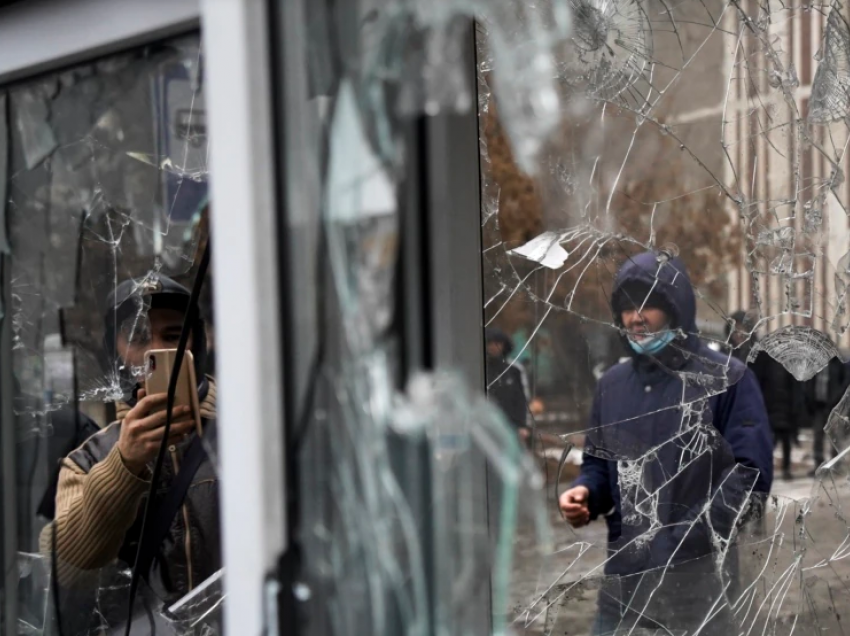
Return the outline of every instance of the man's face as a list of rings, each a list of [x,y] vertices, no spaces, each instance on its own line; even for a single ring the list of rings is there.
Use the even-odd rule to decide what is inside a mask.
[[[145,355],[148,351],[163,349],[176,349],[178,345],[184,317],[183,312],[173,309],[156,308],[148,311],[146,321],[144,314],[135,319],[124,322],[119,332],[117,340],[117,351],[125,366],[138,369],[142,368],[145,362]],[[188,349],[192,348],[192,338],[190,334]]]
[[[502,357],[504,348],[503,343],[497,340],[489,340],[486,346],[487,354],[492,357]]]
[[[635,342],[639,342],[649,334],[660,332],[668,326],[669,318],[665,312],[659,308],[645,307],[641,310],[635,309],[629,309],[622,312],[621,317],[622,323],[626,330]]]

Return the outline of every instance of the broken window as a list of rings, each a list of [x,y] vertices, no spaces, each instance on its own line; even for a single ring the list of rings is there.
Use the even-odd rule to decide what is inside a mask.
[[[477,29],[483,250],[489,393],[519,429],[544,472],[556,549],[547,559],[533,558],[531,536],[516,538],[529,557],[516,565],[510,619],[518,633],[752,633],[844,629],[847,474],[845,467],[848,375],[847,291],[848,191],[847,61],[850,50],[849,12],[845,4],[569,0],[570,34],[553,49],[556,88],[541,80],[539,91],[557,105],[557,122],[530,154],[515,141],[523,122],[500,95],[499,61],[507,55],[490,35],[505,25],[482,18]],[[518,33],[531,25],[527,14],[509,18]],[[578,489],[559,510],[559,496],[578,484]],[[524,393],[525,413],[512,406]]]
[[[0,158],[0,191],[4,205],[3,317],[9,327],[2,355],[11,356],[4,382],[13,395],[14,451],[3,458],[14,463],[18,558],[19,585],[4,592],[17,612],[3,612],[17,634],[91,634],[122,630],[129,617],[130,587],[139,584],[131,620],[138,633],[206,633],[216,633],[222,598],[214,427],[206,426],[215,419],[215,380],[206,362],[212,357],[211,279],[203,282],[208,254],[208,145],[202,58],[198,35],[188,35],[107,57],[0,88]],[[161,468],[155,468],[167,400],[147,403],[138,390],[165,391],[174,356],[166,350],[178,350],[185,320],[192,331],[171,425],[171,436]],[[172,514],[137,584],[132,574],[138,551],[171,509]],[[178,482],[180,462],[190,479],[180,511],[164,503],[163,491]],[[111,422],[147,421],[152,437],[126,440]],[[203,290],[194,306],[189,290]]]
[[[527,524],[538,548],[550,545],[539,476],[510,425],[466,377],[435,364],[434,344],[424,332],[436,330],[434,292],[426,273],[436,252],[422,253],[425,229],[431,222],[427,203],[452,193],[433,185],[422,161],[442,162],[445,156],[429,145],[429,119],[464,114],[472,119],[469,153],[475,165],[474,86],[471,59],[472,15],[478,7],[490,11],[489,3],[428,6],[422,2],[285,2],[287,52],[298,49],[298,37],[304,37],[302,66],[287,67],[287,185],[291,208],[299,211],[286,245],[291,255],[287,268],[297,317],[305,321],[287,341],[297,372],[291,376],[297,399],[292,440],[298,496],[293,506],[297,520],[292,537],[299,550],[301,568],[295,595],[309,617],[301,627],[307,634],[501,633],[505,630],[517,526]],[[491,11],[504,23],[505,63],[514,62],[509,52],[530,32],[542,38],[529,54],[552,47],[558,32],[566,33],[567,11],[531,17],[537,26],[517,33],[510,22],[509,2]],[[515,111],[529,125],[518,134],[533,143],[546,130],[552,114],[532,91],[527,102],[518,90],[551,71],[545,68],[526,78],[513,67],[502,75],[515,81]],[[476,355],[470,366],[482,366],[479,300],[470,304]],[[475,205],[466,209],[472,238],[479,232]],[[473,264],[480,260],[477,246],[465,246]],[[472,169],[471,193],[477,192],[477,173]],[[550,116],[538,123],[529,113]],[[433,236],[434,245],[443,248],[441,236]]]
[[[288,427],[301,565],[291,592],[310,614],[304,633],[677,633],[842,631],[845,580],[848,411],[848,266],[847,104],[848,10],[841,4],[610,0],[399,2],[287,2],[286,84],[287,207],[299,231],[286,238],[298,336],[285,344],[292,364]],[[173,577],[140,581],[133,612],[127,612],[133,573],[125,564],[63,559],[62,526],[45,523],[64,503],[50,494],[56,461],[128,411],[117,405],[155,370],[143,355],[163,326],[156,318],[168,276],[191,287],[204,276],[207,145],[201,55],[197,39],[189,36],[3,88],[0,139],[5,146],[4,300],[13,404],[16,481],[19,586],[15,591],[19,632],[44,633],[58,617],[73,634],[119,627],[129,613],[142,631],[215,633],[223,599],[221,563],[180,545],[186,566]],[[418,277],[410,245],[445,239],[426,218],[435,204],[452,200],[435,160],[459,150],[435,128],[475,108],[480,126],[480,208],[464,210],[481,227],[483,268],[481,353],[490,403],[455,373],[415,358],[447,324],[429,311],[434,291],[457,281]],[[207,460],[198,480],[216,482],[215,450],[206,436]],[[472,21],[477,55],[473,80],[465,68]],[[423,337],[406,311],[440,324]],[[104,458],[76,456],[83,474]]]
[[[313,497],[301,513],[307,578],[321,597],[329,632],[392,632],[395,618],[419,630],[426,616],[446,632],[467,630],[479,583],[489,575],[495,632],[507,624],[521,633],[688,633],[817,627],[840,623],[844,427],[846,247],[843,86],[846,10],[841,6],[679,3],[654,2],[446,3],[310,3],[308,77],[314,118],[312,199],[321,211],[320,241],[329,254],[315,311],[328,319],[319,338],[334,344],[318,349],[299,445],[303,501],[328,481],[326,465],[346,497]],[[480,122],[483,315],[488,394],[500,411],[478,414],[463,391],[447,391],[444,376],[406,374],[404,333],[393,318],[405,289],[386,270],[403,262],[408,207],[417,205],[407,170],[437,145],[421,147],[408,122],[461,112],[474,102]],[[516,444],[526,445],[544,478],[555,549],[549,549],[538,517],[518,519],[512,475],[526,475],[527,455],[515,455]],[[463,81],[462,23],[474,16],[477,84]],[[484,487],[492,501],[487,531],[471,512],[484,496],[474,475],[481,454],[495,478]],[[375,520],[393,519],[385,544],[372,541]],[[824,462],[823,437],[833,439],[837,457]],[[583,487],[561,506],[561,491]],[[454,193],[427,192],[442,203]]]

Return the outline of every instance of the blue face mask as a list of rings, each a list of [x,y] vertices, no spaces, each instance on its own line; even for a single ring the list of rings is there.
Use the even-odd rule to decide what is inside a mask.
[[[638,342],[634,341],[631,337],[627,338],[630,346],[638,355],[654,355],[658,353],[668,345],[675,337],[676,333],[667,326],[663,330],[649,336]]]

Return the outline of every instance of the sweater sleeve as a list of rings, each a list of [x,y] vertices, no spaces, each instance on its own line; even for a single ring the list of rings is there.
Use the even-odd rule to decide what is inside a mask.
[[[51,554],[52,540],[55,533],[58,575],[61,584],[73,583],[82,572],[98,569],[116,559],[126,533],[135,520],[140,502],[151,483],[132,474],[125,466],[116,445],[101,462],[97,462],[88,474],[70,459],[63,460],[58,483],[55,520],[44,528],[39,539],[42,553]]]

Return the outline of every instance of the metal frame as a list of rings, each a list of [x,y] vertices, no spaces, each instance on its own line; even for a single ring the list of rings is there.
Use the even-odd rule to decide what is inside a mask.
[[[0,90],[13,82],[89,59],[190,30],[198,25],[199,13],[197,0],[174,0],[154,5],[143,0],[122,0],[121,4],[104,0],[31,0],[0,9],[0,38],[3,53],[0,57]],[[5,319],[0,327],[0,415],[4,424],[0,429],[2,444],[2,480],[3,526],[4,605],[0,610],[4,616],[4,632],[10,634],[17,633],[17,567],[11,567],[17,558],[16,443],[14,421],[11,396],[13,392],[11,357],[11,320]],[[8,271],[11,256],[5,253],[2,257],[3,307],[10,307]]]
[[[465,114],[417,118],[405,130],[406,166],[401,214],[402,242],[397,301],[403,309],[400,321],[403,357],[403,377],[422,369],[447,368],[458,369],[473,388],[484,391],[484,356],[478,117],[474,110]],[[288,253],[282,264],[282,297],[288,298],[283,325],[286,334],[287,370],[295,369],[287,412],[291,417],[298,412],[316,345],[318,324],[315,310],[317,289],[303,282],[316,280],[313,253],[321,203],[314,195],[322,189],[308,168],[317,164],[307,131],[316,126],[315,103],[309,103],[305,46],[303,0],[279,3],[280,13],[273,25],[277,87],[280,93],[276,106],[279,139],[278,157],[281,173],[279,242]],[[422,531],[430,577],[439,565],[439,549],[431,543],[432,512],[429,474],[413,472],[399,477]],[[475,633],[490,633],[492,613],[489,589],[483,585],[482,593],[471,601],[478,618]],[[475,485],[480,503],[472,513],[481,524],[488,523],[487,474],[484,458],[477,462],[480,478]],[[475,90],[474,29],[468,28],[465,67],[470,90]],[[428,466],[428,454],[420,456],[424,465]],[[408,448],[415,457],[420,449]],[[432,601],[437,590],[432,587]]]
[[[3,52],[0,56],[0,85],[71,64],[181,33],[197,27],[200,19],[199,0],[169,0],[165,2],[152,2],[141,0],[31,0],[0,9],[0,40]]]
[[[423,137],[428,241],[424,263],[428,270],[430,306],[428,315],[433,368],[458,370],[473,390],[486,391],[484,363],[484,303],[483,296],[479,133],[477,99],[473,99],[469,112],[461,114],[444,114],[426,118]],[[477,479],[474,485],[477,505],[470,512],[476,524],[490,525],[490,493],[486,460],[480,456],[474,459]],[[470,600],[476,616],[475,633],[492,634],[492,597],[489,585],[482,587],[481,593]],[[477,90],[474,30],[471,24],[466,33],[466,45],[463,65],[469,90]],[[435,560],[449,558],[438,549],[432,555]]]
[[[0,9],[0,86],[41,73],[185,32],[202,25],[206,57],[207,106],[213,143],[211,149],[213,214],[211,220],[214,236],[226,237],[227,249],[213,253],[213,276],[220,293],[216,294],[216,346],[219,359],[219,425],[222,515],[227,600],[225,614],[227,634],[259,634],[264,630],[264,582],[285,545],[283,433],[282,367],[280,358],[277,271],[267,35],[268,26],[263,3],[250,0],[170,0],[164,3],[139,0],[32,0]],[[4,510],[15,510],[8,507],[9,484],[14,488],[14,466],[3,465]],[[14,557],[14,531],[4,520],[4,556]],[[16,629],[15,613],[6,613],[9,634]],[[15,605],[14,594],[7,595],[7,609]]]
[[[285,527],[284,425],[283,370],[281,353],[278,266],[275,208],[275,183],[269,62],[268,23],[265,4],[254,0],[203,0],[201,4],[206,73],[206,98],[212,139],[211,150],[212,235],[223,242],[213,245],[213,274],[217,292],[215,296],[219,397],[218,405],[222,511],[226,592],[225,629],[228,634],[259,634],[263,632],[266,593],[265,585],[287,543]]]
[[[426,118],[426,130],[428,209],[430,240],[428,259],[431,269],[431,284],[434,358],[435,366],[460,370],[472,387],[485,388],[484,365],[483,296],[478,113],[474,106],[468,113]],[[469,27],[466,56],[467,85],[471,91],[477,88],[474,57],[474,30]]]
[[[11,636],[17,633],[18,589],[19,572],[16,563],[17,558],[18,528],[16,440],[15,414],[11,397],[13,393],[12,356],[12,340],[11,301],[10,254],[3,254],[0,258],[0,280],[2,295],[0,299],[3,309],[3,316],[0,322],[0,423],[12,422],[11,426],[0,426],[0,440],[2,457],[0,459],[0,483],[2,483],[2,525],[3,553],[0,562],[4,569],[2,588],[5,592],[3,605],[0,610],[6,616],[2,622],[3,631]],[[0,175],[4,180],[7,175]]]

